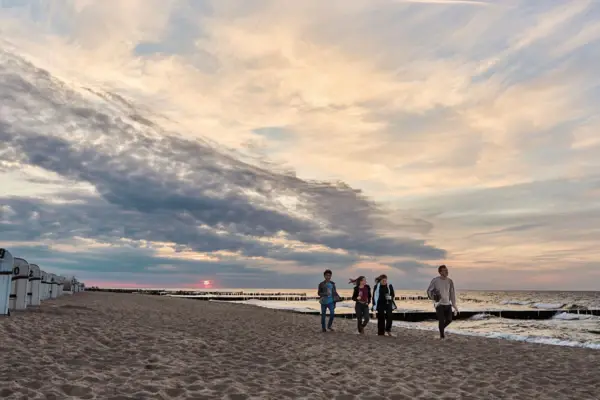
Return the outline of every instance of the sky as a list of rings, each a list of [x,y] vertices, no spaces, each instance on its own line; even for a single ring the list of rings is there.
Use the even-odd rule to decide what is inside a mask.
[[[46,271],[76,277],[88,286],[201,287],[206,279],[215,287],[268,288],[315,288],[327,267],[343,289],[349,277],[387,275],[397,289],[424,289],[443,262],[459,289],[527,289],[600,290],[600,113],[600,1],[335,0],[324,1],[258,0],[1,0],[0,15],[0,246]]]

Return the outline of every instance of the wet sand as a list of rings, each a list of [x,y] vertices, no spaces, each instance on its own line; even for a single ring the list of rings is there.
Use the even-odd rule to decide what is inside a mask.
[[[355,335],[355,321],[337,319],[337,332],[322,334],[318,317],[248,306],[143,295],[86,292],[45,302],[40,308],[15,313],[10,317],[0,318],[0,399],[120,399],[362,399],[600,399],[600,351],[460,336],[441,342],[430,332],[394,328],[396,337],[376,337],[374,323],[368,327],[366,336]]]

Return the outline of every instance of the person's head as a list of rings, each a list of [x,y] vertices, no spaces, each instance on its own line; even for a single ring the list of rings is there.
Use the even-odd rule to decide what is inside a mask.
[[[325,270],[323,274],[326,281],[329,281],[331,279],[332,275],[332,271],[328,269],[326,270]]]
[[[387,275],[383,274],[376,278],[376,283],[380,283],[382,285],[387,285]]]
[[[448,276],[448,269],[446,265],[440,265],[438,268],[438,272],[440,276],[444,277],[444,278]]]
[[[366,283],[366,278],[363,276],[358,276],[360,277],[356,278],[355,283],[357,287],[364,287],[364,286]]]

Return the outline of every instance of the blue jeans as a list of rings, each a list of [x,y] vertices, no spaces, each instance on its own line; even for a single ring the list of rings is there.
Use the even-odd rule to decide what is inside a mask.
[[[326,328],[326,312],[328,308],[330,313],[327,328],[331,328],[332,326],[335,314],[334,310],[335,308],[335,304],[333,301],[332,303],[326,304],[321,304],[321,321],[322,329],[325,330]]]

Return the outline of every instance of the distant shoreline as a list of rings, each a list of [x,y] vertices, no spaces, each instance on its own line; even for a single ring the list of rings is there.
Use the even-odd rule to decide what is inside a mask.
[[[124,290],[131,291],[187,291],[191,292],[196,291],[253,291],[266,290],[271,291],[275,290],[286,291],[303,291],[314,292],[316,288],[180,288],[130,287],[104,287],[92,286],[85,290],[100,291],[120,291]],[[600,289],[592,290],[577,290],[555,289],[550,290],[530,289],[461,289],[458,286],[457,291],[464,292],[496,292],[507,293],[514,292],[519,293],[530,292],[553,293],[600,293]],[[398,288],[397,291],[424,292],[424,288],[410,289],[404,289]],[[348,285],[348,287],[340,287],[340,290],[352,290],[352,286]]]

